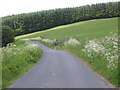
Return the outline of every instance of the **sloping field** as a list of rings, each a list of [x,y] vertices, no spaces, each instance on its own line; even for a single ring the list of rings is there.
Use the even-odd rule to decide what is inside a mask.
[[[50,29],[43,31],[41,31],[29,34],[18,36],[17,35],[16,39],[27,38],[40,37],[38,36],[42,37],[52,39],[56,38],[57,39],[72,38],[70,37],[75,38],[76,38],[81,40],[86,39],[88,38],[89,40],[95,38],[100,38],[106,36],[108,33],[113,32],[113,33],[116,32],[118,25],[118,17],[116,18],[100,19],[91,20],[87,21],[84,21],[72,24],[60,26]]]

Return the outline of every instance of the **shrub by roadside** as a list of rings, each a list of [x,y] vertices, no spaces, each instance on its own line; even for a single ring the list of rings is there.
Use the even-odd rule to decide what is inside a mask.
[[[1,27],[0,28],[2,28],[2,46],[5,46],[10,43],[14,42],[14,31],[12,30],[13,29],[8,26],[3,26]]]
[[[2,84],[3,88],[6,87],[12,83],[13,83],[13,81],[17,79],[19,77],[24,73],[36,63],[37,63],[37,62],[42,55],[42,51],[37,45],[32,43],[29,41],[20,40],[18,41],[14,42],[16,43],[12,43],[8,45],[6,46],[8,47],[3,47],[2,50],[2,76],[3,74],[2,81],[3,81]]]

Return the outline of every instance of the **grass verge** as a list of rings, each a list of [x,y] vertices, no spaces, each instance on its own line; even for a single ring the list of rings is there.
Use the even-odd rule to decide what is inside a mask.
[[[26,72],[33,66],[34,66],[42,55],[42,50],[35,44],[33,44],[29,41],[20,40],[16,41],[17,42],[11,44],[6,47],[3,47],[2,50],[2,82],[3,80],[2,84],[2,88],[5,88],[12,84],[14,81],[20,77]]]

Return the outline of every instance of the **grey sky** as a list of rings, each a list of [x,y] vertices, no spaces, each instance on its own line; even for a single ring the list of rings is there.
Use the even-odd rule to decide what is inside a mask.
[[[43,10],[47,10],[57,8],[73,7],[80,6],[88,4],[92,4],[104,2],[109,2],[118,1],[120,0],[0,0],[1,5],[0,6],[0,17],[14,14],[26,13],[31,12],[39,11]]]

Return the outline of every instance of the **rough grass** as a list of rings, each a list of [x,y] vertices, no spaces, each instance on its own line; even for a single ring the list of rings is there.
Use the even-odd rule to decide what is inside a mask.
[[[2,48],[0,48],[0,89],[2,89]]]
[[[12,44],[2,48],[2,82],[3,80],[2,85],[3,88],[7,87],[11,84],[18,78],[21,76],[27,71],[34,65],[35,65],[41,56],[42,54],[42,50],[40,50],[38,46],[28,41],[19,40],[14,43],[12,43]]]

